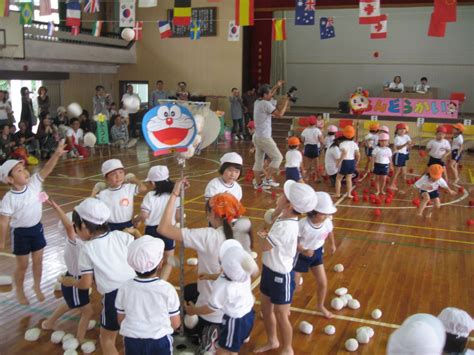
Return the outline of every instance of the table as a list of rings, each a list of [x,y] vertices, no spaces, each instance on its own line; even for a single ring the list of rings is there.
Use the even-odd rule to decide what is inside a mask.
[[[438,88],[432,88],[426,93],[420,93],[414,92],[412,88],[409,89],[403,92],[396,92],[387,90],[383,87],[381,97],[390,98],[402,98],[425,99],[438,99]]]

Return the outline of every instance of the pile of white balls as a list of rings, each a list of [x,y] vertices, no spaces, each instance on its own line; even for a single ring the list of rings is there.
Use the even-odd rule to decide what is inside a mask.
[[[346,339],[345,346],[346,350],[350,352],[353,352],[357,350],[359,346],[359,344],[367,344],[371,341],[370,340],[374,335],[374,330],[369,327],[365,326],[357,329],[356,334],[356,338],[351,338],[347,340]]]
[[[354,299],[352,295],[348,293],[348,289],[344,287],[336,289],[335,293],[337,297],[333,298],[331,301],[331,306],[334,310],[338,311],[344,308],[344,307],[348,307],[354,310],[359,309],[360,307],[360,302],[356,299]]]

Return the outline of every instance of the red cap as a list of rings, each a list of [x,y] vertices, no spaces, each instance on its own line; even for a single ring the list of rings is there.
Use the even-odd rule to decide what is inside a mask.
[[[335,135],[336,140],[338,138],[344,137],[343,136],[343,132],[341,131],[337,131]]]
[[[436,133],[442,133],[446,134],[447,132],[447,128],[444,126],[438,126],[436,130]]]
[[[248,128],[251,129],[255,129],[255,122],[253,121],[249,121],[247,125]]]
[[[309,125],[315,125],[317,122],[317,117],[313,115],[308,117],[308,121]]]
[[[404,123],[400,123],[396,125],[396,130],[403,129],[407,130],[408,132],[408,125]]]

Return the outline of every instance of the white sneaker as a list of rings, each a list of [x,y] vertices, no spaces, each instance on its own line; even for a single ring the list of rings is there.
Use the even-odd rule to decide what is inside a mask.
[[[263,182],[263,184],[271,187],[279,187],[280,185],[279,183],[275,182],[271,179],[265,179]]]
[[[256,190],[263,189],[261,190],[266,190],[270,189],[270,186],[266,185],[263,182],[259,184],[255,183],[254,184],[254,189]]]

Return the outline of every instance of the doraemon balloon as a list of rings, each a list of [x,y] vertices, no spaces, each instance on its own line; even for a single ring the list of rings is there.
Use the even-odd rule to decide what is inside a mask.
[[[154,107],[146,113],[142,122],[142,130],[146,141],[153,151],[155,156],[166,154],[172,152],[186,152],[193,142],[197,133],[197,127],[193,115],[186,107],[172,103],[166,103],[162,105]]]
[[[351,95],[349,105],[350,103],[351,110],[353,114],[360,115],[368,109],[370,104],[368,91],[362,91],[360,92],[356,92]]]

